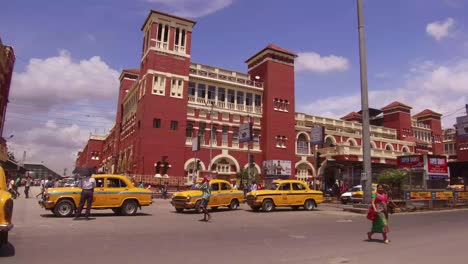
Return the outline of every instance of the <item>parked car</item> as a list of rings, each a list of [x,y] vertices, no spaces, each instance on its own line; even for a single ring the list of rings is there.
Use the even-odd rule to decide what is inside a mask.
[[[92,209],[112,209],[115,214],[120,215],[135,215],[139,207],[152,205],[152,194],[151,190],[143,189],[135,187],[131,181],[126,177],[121,175],[103,174],[92,175],[96,180],[96,187],[94,190]],[[47,210],[51,210],[55,216],[63,217],[72,216],[76,208],[79,204],[82,189],[75,187],[63,187],[61,188],[49,188],[45,193],[43,199],[39,201],[40,206]]]
[[[342,204],[353,203],[362,202],[363,198],[363,192],[362,185],[356,185],[340,196],[340,200]],[[372,184],[372,192],[375,193],[376,191],[377,184]]]
[[[218,179],[214,179],[210,181],[211,191],[211,196],[208,205],[209,208],[216,209],[222,206],[227,206],[229,209],[234,210],[238,208],[239,204],[244,202],[244,195],[243,191],[234,189],[231,184],[227,181]],[[198,213],[202,212],[201,204],[202,194],[202,190],[190,190],[186,191],[180,192],[174,194],[171,203],[174,207],[177,212],[182,212],[186,209],[195,209]]]
[[[11,195],[7,188],[6,179],[5,173],[2,167],[0,167],[0,246],[4,245],[8,243],[8,233],[13,227],[12,221],[13,207],[13,200]]]
[[[323,202],[323,192],[309,189],[306,183],[296,180],[279,180],[273,182],[273,186],[269,189],[254,191],[247,194],[247,203],[253,211],[258,211],[261,209],[265,212],[270,212],[276,207],[291,207],[295,209],[302,207],[306,210],[312,210],[317,207],[317,205]]]

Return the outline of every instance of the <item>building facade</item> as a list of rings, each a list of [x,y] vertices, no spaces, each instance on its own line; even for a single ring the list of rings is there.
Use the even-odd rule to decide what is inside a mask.
[[[77,157],[75,165],[77,169],[83,167],[93,168],[97,171],[101,166],[101,158],[103,155],[104,143],[107,137],[92,135],[89,138],[87,143],[83,149],[79,151]]]
[[[8,153],[6,144],[6,140],[3,136],[3,132],[4,128],[5,118],[9,95],[11,82],[14,66],[15,60],[15,56],[13,48],[9,46],[4,46],[0,38],[0,162],[3,164],[8,161]]]
[[[140,176],[143,180],[152,181],[155,175],[173,184],[190,183],[202,174],[224,179],[234,179],[240,171],[247,168],[262,180],[281,178],[295,178],[306,181],[317,178],[331,183],[338,179],[351,183],[358,182],[362,169],[361,126],[359,113],[352,113],[340,119],[334,119],[295,112],[294,53],[272,44],[266,47],[246,60],[247,73],[191,62],[192,29],[197,22],[152,10],[142,26],[143,38],[141,64],[139,69],[124,70],[121,75],[115,125],[109,134],[102,139],[98,168],[102,171]],[[394,102],[375,112],[371,128],[372,162],[376,169],[396,166],[396,160],[399,155],[411,153],[428,153],[441,154],[443,150],[440,114],[427,110],[412,116],[410,107],[398,102]],[[311,130],[312,126],[322,126],[325,132],[323,145],[311,145]],[[252,123],[252,136],[250,142],[241,142],[244,136],[239,129],[245,123]],[[82,165],[86,155],[86,150],[78,154],[77,165]],[[192,151],[194,141],[200,141],[200,151]],[[270,161],[275,167],[273,175],[266,167]]]

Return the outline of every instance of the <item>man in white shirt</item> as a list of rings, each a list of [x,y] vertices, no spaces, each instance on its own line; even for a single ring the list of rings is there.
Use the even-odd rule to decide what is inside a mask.
[[[89,220],[89,217],[92,204],[94,189],[96,187],[96,183],[95,179],[91,177],[93,170],[89,168],[83,168],[80,172],[80,176],[86,176],[83,178],[81,178],[80,183],[79,181],[78,187],[82,189],[80,201],[79,206],[76,212],[74,220],[75,220],[79,219],[82,210],[85,202],[86,202],[87,206],[85,216],[86,220]]]

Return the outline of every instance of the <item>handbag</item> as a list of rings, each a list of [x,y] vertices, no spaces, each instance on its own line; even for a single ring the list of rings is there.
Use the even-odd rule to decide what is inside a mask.
[[[367,219],[373,221],[375,220],[375,212],[372,207],[368,209],[367,215]]]

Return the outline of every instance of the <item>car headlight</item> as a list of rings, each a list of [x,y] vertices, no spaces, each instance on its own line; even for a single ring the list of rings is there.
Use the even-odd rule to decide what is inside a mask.
[[[186,199],[187,203],[188,202],[192,199],[191,198],[189,195]]]
[[[12,199],[8,199],[5,204],[4,207],[4,212],[5,220],[10,223],[11,223],[13,211],[13,201]]]

